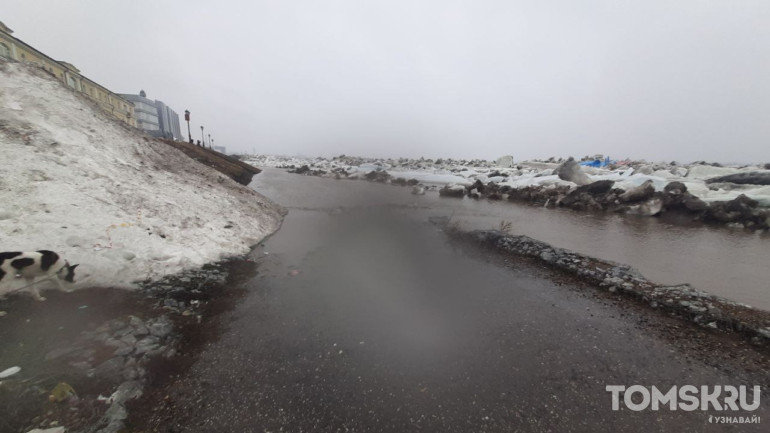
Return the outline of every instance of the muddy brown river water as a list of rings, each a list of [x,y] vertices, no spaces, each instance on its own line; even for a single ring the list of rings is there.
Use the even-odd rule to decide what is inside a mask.
[[[511,221],[511,233],[527,235],[558,247],[570,249],[599,258],[635,266],[650,280],[665,284],[689,284],[707,292],[770,311],[770,235],[698,225],[689,226],[664,222],[656,218],[584,213],[560,209],[555,210],[510,203],[481,200],[440,198],[436,192],[429,192],[424,196],[411,195],[409,188],[358,181],[347,181],[322,178],[306,178],[277,169],[267,168],[264,175],[256,176],[251,187],[287,206],[326,207],[332,210],[337,207],[385,205],[401,206],[418,216],[445,215],[469,229],[486,229],[497,227],[501,221]],[[313,182],[312,190],[306,187],[308,181]]]

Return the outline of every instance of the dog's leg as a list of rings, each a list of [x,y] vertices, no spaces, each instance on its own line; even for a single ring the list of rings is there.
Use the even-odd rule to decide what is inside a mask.
[[[44,301],[47,299],[41,295],[39,289],[35,286],[41,281],[35,282],[34,281],[34,277],[32,278],[26,278],[28,285],[25,287],[28,287],[30,292],[31,292],[35,299],[39,301]]]

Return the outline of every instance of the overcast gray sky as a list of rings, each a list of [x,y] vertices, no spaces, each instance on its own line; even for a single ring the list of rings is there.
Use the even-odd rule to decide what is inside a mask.
[[[53,1],[23,0],[3,3],[0,18],[19,38],[58,59],[74,63],[87,76],[119,93],[135,93],[144,88],[149,97],[166,102],[180,114],[190,109],[193,137],[200,137],[200,125],[230,151],[282,154],[492,158],[509,153],[520,159],[604,153],[616,158],[645,158],[650,160],[770,162],[770,1],[764,0],[576,0],[548,1],[482,0],[464,1],[440,0],[212,1],[109,0]]]

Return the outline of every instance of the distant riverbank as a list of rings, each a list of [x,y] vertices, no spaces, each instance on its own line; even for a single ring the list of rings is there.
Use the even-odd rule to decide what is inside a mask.
[[[766,234],[770,229],[770,164],[724,167],[718,164],[695,163],[683,166],[675,163],[648,163],[644,161],[623,161],[597,160],[580,162],[571,160],[525,161],[514,164],[512,158],[503,158],[496,162],[477,160],[470,161],[409,159],[385,160],[346,157],[306,159],[270,156],[253,156],[244,159],[251,164],[264,164],[287,169],[292,173],[342,179],[363,179],[375,182],[412,187],[415,195],[438,189],[440,196],[524,203],[544,207],[634,215],[664,217],[671,223],[703,223]]]

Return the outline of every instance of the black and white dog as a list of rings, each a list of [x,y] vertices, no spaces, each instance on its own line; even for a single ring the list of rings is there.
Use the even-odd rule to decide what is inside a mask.
[[[39,289],[33,286],[47,280],[55,282],[62,291],[69,292],[62,284],[61,280],[74,284],[74,270],[78,265],[70,265],[66,260],[62,260],[55,252],[44,250],[34,252],[0,252],[0,283],[3,283],[3,279],[18,278],[24,278],[28,284],[21,288],[29,288],[35,298],[41,301],[46,299],[40,295]],[[36,282],[37,277],[44,277]]]

